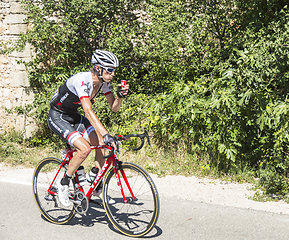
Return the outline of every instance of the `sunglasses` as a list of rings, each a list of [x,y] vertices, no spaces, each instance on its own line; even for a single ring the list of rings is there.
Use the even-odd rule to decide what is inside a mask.
[[[105,67],[101,67],[104,69],[110,74],[112,74],[116,69],[115,68]]]

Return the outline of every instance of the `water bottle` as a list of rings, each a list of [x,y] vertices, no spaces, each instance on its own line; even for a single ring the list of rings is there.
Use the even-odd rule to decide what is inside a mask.
[[[90,171],[87,178],[87,182],[91,184],[92,184],[96,177],[99,171],[99,169],[95,167],[93,167]]]
[[[83,186],[87,184],[86,178],[85,171],[83,166],[80,166],[77,171],[77,174],[79,182],[80,185]]]

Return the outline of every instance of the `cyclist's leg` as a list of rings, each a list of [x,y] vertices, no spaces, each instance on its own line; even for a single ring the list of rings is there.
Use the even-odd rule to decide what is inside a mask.
[[[78,126],[79,132],[83,132],[82,133],[83,138],[89,142],[92,146],[103,145],[103,139],[101,135],[92,127],[88,119],[83,116],[82,115],[82,120],[80,125]],[[95,152],[95,166],[101,169],[105,162],[105,159],[103,159],[104,151],[103,149],[97,149]]]
[[[102,137],[99,133],[94,130],[89,135],[88,141],[89,141],[91,145],[95,146],[100,145],[104,145]],[[104,153],[104,149],[97,149],[95,152],[95,166],[100,168],[104,165],[105,161],[104,157],[103,159]]]
[[[91,150],[89,143],[82,137],[78,137],[80,138],[75,139],[72,144],[77,149],[77,153],[75,154],[74,155],[70,162],[67,172],[69,175],[73,175],[74,173],[82,163],[87,157],[89,154]]]
[[[89,143],[82,137],[84,135],[91,125],[85,124],[83,122],[84,117],[77,113],[74,113],[69,115],[61,113],[52,109],[50,109],[49,113],[48,124],[51,130],[58,135],[65,141],[69,143],[69,144],[77,149],[77,153],[73,157],[70,163],[67,172],[71,177],[83,161],[84,161],[91,151]]]
[[[66,206],[66,207],[70,206],[71,202],[69,200],[69,189],[68,187],[71,179],[74,173],[80,165],[86,158],[91,151],[89,143],[84,139],[78,131],[82,126],[81,122],[83,117],[77,113],[74,113],[67,115],[54,110],[50,109],[48,121],[48,124],[51,130],[77,149],[77,153],[72,158],[66,173],[64,177],[57,183],[58,187],[58,197],[62,205]]]

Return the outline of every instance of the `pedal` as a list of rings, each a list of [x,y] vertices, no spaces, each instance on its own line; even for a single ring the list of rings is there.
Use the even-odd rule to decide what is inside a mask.
[[[54,207],[58,207],[58,205],[56,199],[54,195],[47,194],[44,198],[46,201],[51,201],[55,203]],[[51,196],[53,197],[50,197]]]
[[[55,201],[55,197],[51,194],[49,193],[48,192],[44,198],[45,200],[50,201]],[[57,187],[56,189],[53,185],[50,190],[52,192],[57,193],[58,189],[57,191]]]
[[[53,201],[53,199],[49,197],[48,193],[44,198],[45,200],[49,201]]]

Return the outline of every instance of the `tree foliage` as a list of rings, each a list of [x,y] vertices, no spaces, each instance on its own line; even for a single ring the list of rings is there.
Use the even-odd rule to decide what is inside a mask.
[[[189,26],[196,26],[193,32],[197,35],[195,41],[202,39],[200,43],[199,60],[188,61],[183,64],[189,68],[196,65],[193,77],[186,78],[186,70],[182,71],[184,77],[184,81],[179,77],[170,89],[156,99],[153,119],[157,119],[155,130],[162,142],[177,143],[182,139],[186,141],[188,150],[199,150],[210,153],[210,165],[228,173],[248,168],[254,169],[259,174],[261,181],[269,192],[285,193],[287,187],[288,157],[288,126],[287,122],[288,96],[288,44],[288,9],[272,8],[271,14],[264,21],[262,26],[243,29],[239,23],[244,22],[250,12],[238,7],[238,3],[234,8],[219,8],[215,11],[217,5],[224,4],[228,1],[207,1],[207,9],[203,6],[197,9],[199,22],[205,24],[198,29],[201,24],[194,25],[197,21],[193,21]],[[189,35],[184,31],[185,35],[182,41],[186,54],[196,49],[197,44],[192,40],[186,41]],[[169,30],[165,39],[170,39]],[[183,69],[179,63],[175,68]],[[254,1],[251,6],[255,12]],[[214,10],[207,11],[211,6]],[[197,34],[202,33],[202,38]],[[183,22],[187,23],[185,17]]]

